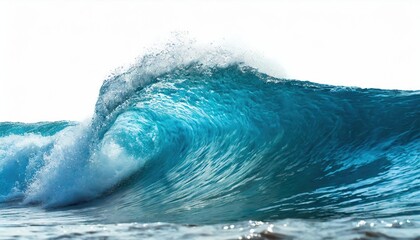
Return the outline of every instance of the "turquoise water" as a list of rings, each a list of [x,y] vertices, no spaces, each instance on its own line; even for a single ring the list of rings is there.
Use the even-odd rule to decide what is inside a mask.
[[[193,59],[164,67],[152,63],[171,55],[166,53],[159,55],[148,55],[130,68],[107,79],[102,86],[93,117],[87,122],[0,123],[0,238],[102,238],[185,239],[308,239],[401,238],[414,239],[420,237],[420,96],[418,91],[366,89],[333,86],[271,77],[243,63],[209,64]]]

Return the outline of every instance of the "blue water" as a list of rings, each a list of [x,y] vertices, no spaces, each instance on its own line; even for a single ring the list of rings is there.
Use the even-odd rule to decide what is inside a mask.
[[[308,239],[341,238],[387,239],[396,238],[416,239],[420,236],[420,91],[366,89],[323,85],[305,81],[278,79],[262,73],[245,63],[209,64],[193,59],[161,68],[152,62],[161,60],[162,56],[148,55],[131,67],[107,79],[102,86],[92,119],[86,122],[0,123],[0,238],[94,238],[191,239]],[[171,64],[179,59],[167,59],[170,53],[163,53],[164,58]]]

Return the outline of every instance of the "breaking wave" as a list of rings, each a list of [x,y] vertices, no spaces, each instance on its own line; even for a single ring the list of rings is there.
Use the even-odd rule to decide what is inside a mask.
[[[0,202],[14,201],[23,204],[38,204],[48,209],[76,205],[107,216],[110,221],[157,221],[191,223],[214,223],[252,219],[267,220],[290,218],[325,218],[345,216],[388,217],[420,214],[420,96],[418,91],[367,89],[331,86],[302,81],[279,79],[262,73],[224,51],[217,49],[198,51],[186,45],[180,47],[171,45],[164,50],[146,55],[133,66],[109,77],[102,86],[92,120],[84,123],[58,122],[29,124],[19,123],[0,123]]]

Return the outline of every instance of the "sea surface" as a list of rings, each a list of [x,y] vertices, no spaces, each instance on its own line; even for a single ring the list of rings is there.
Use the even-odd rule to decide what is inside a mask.
[[[65,121],[30,123],[0,122],[0,239],[98,239],[420,239],[420,91],[368,89],[336,86],[272,77],[243,62],[230,59],[227,53],[214,51],[191,54],[195,50],[169,46],[164,50],[144,55],[137,63],[110,76],[102,85],[92,118],[84,122]]]

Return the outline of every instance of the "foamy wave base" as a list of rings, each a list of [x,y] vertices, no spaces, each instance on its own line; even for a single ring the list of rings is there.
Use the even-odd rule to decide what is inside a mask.
[[[85,227],[92,228],[96,238],[105,233],[131,237],[161,231],[182,238],[238,238],[273,239],[339,236],[353,237],[415,237],[419,235],[417,222],[420,215],[420,97],[419,92],[411,91],[348,88],[275,78],[262,73],[244,63],[241,58],[216,48],[199,50],[188,44],[170,44],[162,51],[153,52],[139,59],[138,63],[110,77],[102,86],[92,121],[83,123],[63,122],[29,124],[0,122],[0,213],[7,215],[6,225],[0,226],[12,230],[16,228],[11,222],[24,223],[17,213],[28,211],[30,221],[36,221],[38,212],[53,220],[56,213],[60,218],[49,227],[52,235],[62,234],[53,226],[64,225],[67,232],[86,237],[90,236]],[[137,223],[167,222],[172,224],[141,224]],[[102,227],[112,230],[101,231]],[[250,219],[259,221],[247,223]],[[78,220],[71,222],[75,215]]]

